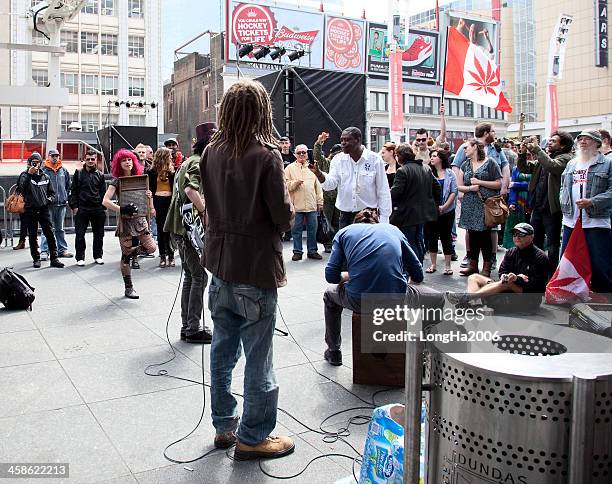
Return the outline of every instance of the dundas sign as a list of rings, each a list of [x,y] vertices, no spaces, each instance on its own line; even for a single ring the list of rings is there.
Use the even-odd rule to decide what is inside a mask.
[[[596,56],[595,63],[596,67],[608,67],[608,9],[607,0],[595,0],[595,31],[596,43],[597,43],[595,51]]]

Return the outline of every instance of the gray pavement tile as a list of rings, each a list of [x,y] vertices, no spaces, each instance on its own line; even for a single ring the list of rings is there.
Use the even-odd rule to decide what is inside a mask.
[[[139,289],[138,281],[134,280],[134,285],[136,292],[140,295],[140,299],[136,300],[130,300],[123,298],[117,303],[129,314],[138,317],[149,317],[155,315],[166,315],[170,313],[176,289],[171,289],[164,293],[160,293],[158,288],[155,294],[140,294]],[[178,314],[180,319],[180,294],[174,309],[173,314]],[[123,288],[120,293],[123,294]]]
[[[88,409],[85,405],[0,419],[0,433],[3,437],[0,441],[0,455],[5,462],[65,462],[70,464],[70,482],[96,482],[130,474],[128,469]],[[58,482],[57,479],[51,479],[47,482]],[[31,482],[41,482],[37,479]]]
[[[157,345],[161,344],[163,340],[138,322],[129,319],[116,321],[105,321],[72,327],[69,331],[64,327],[59,327],[41,330],[47,342],[59,359],[111,352]]]
[[[232,460],[226,456],[225,452],[217,452],[195,463],[170,466],[143,473],[135,474],[140,484],[193,483],[251,483],[255,484],[279,481],[263,474],[260,469],[257,461],[238,462]],[[278,476],[289,476],[297,473],[304,469],[310,460],[321,455],[316,449],[300,438],[295,438],[296,448],[294,453],[282,458],[262,461],[261,465],[268,473]],[[332,483],[339,479],[348,475],[347,471],[328,458],[320,458],[312,463],[295,481],[315,484],[324,483]],[[188,466],[192,471],[186,470]]]
[[[163,362],[169,359],[172,355],[167,346],[160,346],[132,349],[125,351],[61,360],[61,364],[72,382],[87,403],[158,391],[190,385],[188,382],[167,377],[152,377],[144,374],[145,368],[149,365]],[[166,370],[169,374],[201,382],[202,377],[200,368],[180,353],[172,362],[160,367],[151,368],[150,372],[155,373],[161,369]]]
[[[134,476],[130,473],[130,474],[107,480],[97,481],[96,480],[95,484],[137,484],[138,482]]]
[[[82,404],[83,401],[75,389],[57,361],[46,362],[0,368],[0,394],[7,397],[0,399],[0,418],[45,410],[49,410]]]
[[[0,308],[0,334],[23,331],[34,330],[36,329],[29,312],[21,310],[17,311]]]
[[[287,301],[279,301],[277,305],[277,321],[282,324],[283,320],[288,324],[298,324],[318,320],[323,320],[324,316],[324,308],[322,296],[318,298],[301,296],[296,296]]]
[[[0,367],[2,367],[55,360],[55,357],[49,347],[38,331],[21,331],[23,332],[7,333],[3,334],[0,338]]]
[[[131,317],[128,313],[105,297],[98,294],[97,298],[81,298],[80,296],[69,303],[64,302],[60,304],[55,300],[53,305],[39,307],[35,307],[31,315],[34,322],[39,329],[46,329],[62,327],[70,328],[70,332],[77,327],[82,327],[94,323],[125,319]]]

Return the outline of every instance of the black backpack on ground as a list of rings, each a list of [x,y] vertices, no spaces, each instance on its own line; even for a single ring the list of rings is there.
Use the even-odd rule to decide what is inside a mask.
[[[7,309],[14,310],[32,310],[31,306],[35,299],[34,288],[28,283],[24,277],[8,268],[4,268],[0,273],[0,301]]]

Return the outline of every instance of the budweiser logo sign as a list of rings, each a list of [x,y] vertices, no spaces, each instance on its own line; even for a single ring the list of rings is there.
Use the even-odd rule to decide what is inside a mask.
[[[232,20],[232,24],[233,42],[241,44],[251,43],[258,44],[271,44],[276,25],[276,21],[273,14],[269,8],[263,6],[250,4],[240,4],[234,9]]]
[[[286,26],[282,26],[276,34],[272,42],[274,43],[282,41],[295,41],[306,45],[310,45],[314,42],[319,31],[317,30],[312,31],[296,32]]]

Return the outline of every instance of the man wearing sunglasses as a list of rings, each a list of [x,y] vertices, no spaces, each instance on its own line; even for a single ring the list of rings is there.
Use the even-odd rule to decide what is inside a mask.
[[[295,154],[298,159],[285,168],[285,175],[287,186],[295,211],[295,217],[292,229],[293,247],[293,261],[300,261],[303,255],[302,236],[302,227],[306,222],[307,230],[307,258],[321,260],[323,257],[319,254],[316,240],[317,222],[317,212],[323,210],[323,193],[321,185],[309,167],[308,152],[306,145],[301,144],[296,146]]]
[[[475,299],[487,297],[486,304],[498,310],[509,310],[516,309],[522,312],[534,312],[539,306],[550,276],[550,263],[546,253],[534,245],[534,228],[528,223],[519,223],[512,229],[514,247],[507,251],[499,269],[500,280],[497,281],[479,274],[472,274],[468,279],[466,293],[447,293],[447,297],[451,303],[463,306],[468,305]],[[509,293],[521,295],[520,299],[508,298],[491,298],[491,296],[503,293]]]
[[[86,248],[85,235],[87,228],[91,223],[93,235],[93,257],[96,264],[104,264],[103,258],[103,240],[106,215],[105,208],[102,203],[106,188],[104,176],[97,168],[97,155],[95,151],[88,150],[85,157],[83,168],[74,172],[69,203],[74,215],[76,239],[75,244],[77,266],[85,266],[85,252]]]
[[[427,144],[428,136],[428,132],[423,128],[417,129],[415,139],[414,138],[413,150],[415,154],[415,159],[420,160],[424,162],[429,163],[430,159],[429,148]]]

